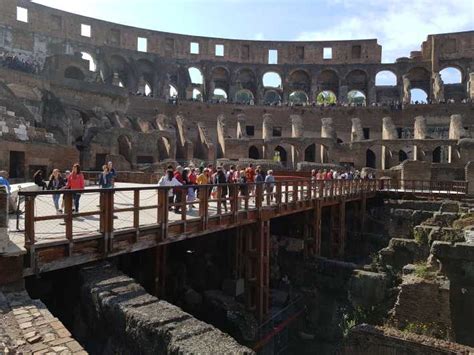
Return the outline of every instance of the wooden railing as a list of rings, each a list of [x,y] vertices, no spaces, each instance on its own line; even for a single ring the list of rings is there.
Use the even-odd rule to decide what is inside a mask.
[[[437,196],[442,197],[450,197],[455,198],[465,196],[468,191],[468,181],[435,181],[413,180],[394,180],[388,179],[386,180],[380,180],[379,191],[410,193],[422,195],[429,195],[435,197]]]

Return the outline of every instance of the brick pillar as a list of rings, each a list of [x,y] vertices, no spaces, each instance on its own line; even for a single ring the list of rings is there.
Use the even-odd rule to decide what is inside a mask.
[[[9,243],[8,228],[8,208],[9,196],[6,187],[0,185],[0,254],[4,253],[7,248]]]

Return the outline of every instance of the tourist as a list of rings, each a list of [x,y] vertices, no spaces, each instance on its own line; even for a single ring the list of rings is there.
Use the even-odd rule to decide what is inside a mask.
[[[183,197],[183,191],[180,189],[175,189],[175,213],[179,213],[180,211],[180,205],[182,201]],[[175,171],[174,174],[175,179],[181,184],[180,186],[184,185],[186,183],[183,179],[183,170],[182,166],[177,166]]]
[[[77,163],[73,165],[72,172],[69,177],[67,181],[66,189],[77,190],[83,190],[85,186],[84,176],[81,171],[80,167],[81,166]],[[73,192],[73,198],[74,208],[72,212],[79,213],[79,204],[81,193],[77,192]]]
[[[218,188],[220,192],[220,197],[218,194],[218,198],[219,198],[221,203],[223,203],[225,211],[226,213],[227,211],[227,197],[228,193],[227,180],[226,175],[224,170],[221,166],[217,168],[216,183],[217,185],[221,185],[223,186],[218,186]]]
[[[240,195],[244,197],[248,196],[248,190],[249,192],[247,181],[245,170],[241,170],[239,173],[239,178],[238,183],[240,184],[239,188],[240,192]]]
[[[8,194],[11,194],[11,187],[8,179],[9,175],[7,171],[0,171],[0,186],[5,186]]]
[[[99,186],[102,188],[112,188],[113,186],[113,181],[114,175],[109,169],[109,165],[103,165],[102,170],[103,170],[101,174],[99,174]]]
[[[43,175],[41,170],[37,170],[33,176],[34,182],[35,184],[43,190],[47,189],[47,185],[44,180]]]
[[[200,167],[199,169],[200,173],[197,177],[196,181],[198,185],[205,185],[209,184],[208,171],[208,169],[206,168]]]
[[[115,185],[115,180],[117,176],[117,174],[115,168],[114,169],[112,161],[109,161],[107,165],[109,171],[112,175],[111,182],[111,187],[114,187]]]
[[[190,202],[194,202],[196,198],[196,193],[197,189],[196,184],[197,186],[197,180],[196,169],[194,168],[190,168],[190,170],[189,177],[188,175],[190,185],[192,185],[193,186],[188,189],[188,201]],[[190,209],[194,209],[194,205],[190,205]]]
[[[55,191],[60,190],[66,185],[65,181],[62,177],[60,172],[59,169],[54,169],[49,179],[49,183],[48,184],[47,189]],[[57,193],[52,195],[53,202],[56,210],[56,214],[60,214],[64,211],[59,207],[59,202],[61,194]]]
[[[269,205],[271,201],[273,201],[274,196],[275,178],[273,175],[273,170],[269,170],[267,175],[265,178],[265,188],[267,195],[267,202]]]
[[[168,190],[168,198],[169,210],[173,209],[172,208],[172,205],[174,201],[174,193],[173,188],[178,186],[182,186],[182,183],[177,180],[174,173],[172,169],[168,169],[165,175],[159,180],[158,185],[161,186],[166,187],[170,187]]]

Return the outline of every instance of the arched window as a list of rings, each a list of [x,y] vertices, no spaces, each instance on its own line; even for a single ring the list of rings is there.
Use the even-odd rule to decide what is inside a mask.
[[[201,91],[197,89],[193,89],[192,99],[196,101],[203,101],[203,99]]]
[[[254,160],[260,159],[260,155],[258,150],[255,146],[251,146],[249,149],[249,158],[252,159],[256,159]]]
[[[281,97],[277,91],[273,90],[269,90],[265,92],[264,99],[264,104],[269,105],[278,105],[281,101]]]
[[[366,98],[364,93],[358,90],[353,90],[348,93],[348,102],[350,105],[359,106],[365,106],[366,104]]]
[[[326,90],[321,92],[316,96],[316,102],[318,105],[322,105],[326,106],[333,105],[337,103],[337,98],[335,94],[331,91],[330,90]]]
[[[418,88],[413,88],[415,89],[411,89],[411,98],[412,104],[423,103],[427,103],[428,99],[428,97],[427,93],[423,90]]]
[[[235,102],[241,104],[246,104],[248,105],[254,102],[254,98],[252,92],[249,90],[240,90],[236,93],[235,98]]]
[[[88,61],[89,63],[89,69],[91,72],[95,72],[97,68],[94,58],[88,53],[86,52],[82,52],[82,59]]]
[[[64,76],[65,78],[78,80],[82,81],[85,79],[85,75],[84,74],[79,68],[72,66],[73,67],[68,67],[65,71]]]
[[[404,150],[400,150],[399,153],[399,162],[402,162],[408,159],[408,155],[407,154]]]
[[[397,84],[397,78],[395,74],[391,71],[387,70],[383,70],[383,71],[378,72],[376,76],[376,81],[375,85],[378,86],[396,86]]]
[[[366,154],[366,167],[373,168],[375,169],[376,167],[376,156],[374,152],[370,149],[367,149]]]
[[[294,91],[296,92],[292,92],[289,96],[289,102],[294,105],[306,105],[308,102],[308,97],[306,93],[302,91]]]
[[[281,77],[278,73],[274,72],[268,72],[263,75],[263,83],[264,87],[281,88],[282,86],[282,81]]]
[[[304,161],[309,162],[315,162],[316,160],[316,145],[314,144],[312,144],[306,148],[304,154]]]
[[[284,165],[286,165],[287,161],[287,154],[286,150],[282,147],[281,146],[277,146],[275,149],[274,154],[274,160],[277,161],[281,162]]]
[[[462,74],[460,70],[454,67],[448,67],[440,71],[440,74],[444,84],[461,84],[462,82]]]
[[[192,67],[188,69],[188,70],[190,78],[192,84],[201,85],[203,84],[203,77],[202,73],[198,68]]]
[[[227,102],[227,93],[222,89],[215,89],[213,93],[213,97],[211,98],[215,101],[220,102]]]

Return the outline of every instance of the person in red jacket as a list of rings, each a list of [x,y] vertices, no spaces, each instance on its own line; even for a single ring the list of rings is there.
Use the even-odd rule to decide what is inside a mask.
[[[175,204],[176,204],[174,209],[176,213],[180,213],[180,208],[179,204],[182,203],[183,194],[183,190],[178,188],[179,189],[175,189]],[[186,182],[184,181],[183,176],[183,170],[182,166],[177,166],[175,171],[174,173],[174,177],[181,185],[185,185]]]
[[[80,165],[76,163],[76,164],[73,165],[72,172],[67,180],[67,184],[65,188],[67,189],[76,190],[83,190],[85,186],[84,177],[84,176],[81,171]],[[80,193],[73,193],[73,197],[74,207],[73,212],[79,213],[79,202],[81,195]]]

